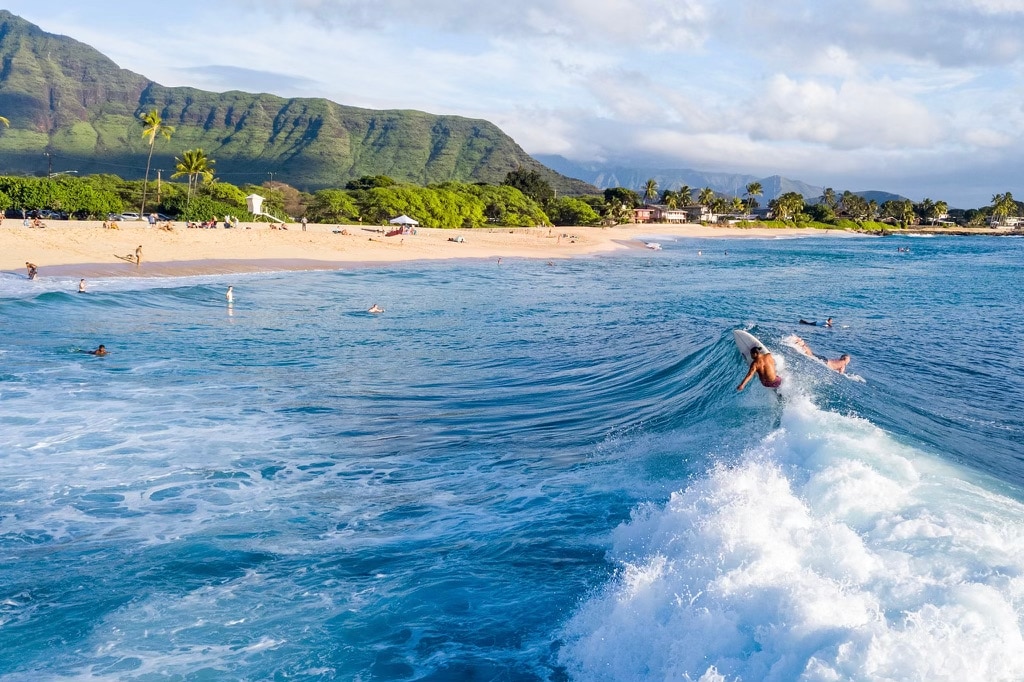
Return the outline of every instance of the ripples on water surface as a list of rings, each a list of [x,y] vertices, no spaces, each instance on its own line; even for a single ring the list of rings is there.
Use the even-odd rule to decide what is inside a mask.
[[[1022,241],[1009,239],[855,239],[676,241],[655,237],[664,249],[564,262],[527,261],[403,265],[390,269],[154,280],[95,280],[88,295],[73,294],[77,281],[0,279],[0,678],[146,680],[297,679],[412,680],[818,680],[1021,679],[1024,675],[1023,361],[1015,323],[1023,314]],[[733,327],[749,328],[786,361],[788,399],[781,405],[757,386],[734,392],[744,369],[730,337]],[[850,351],[860,384],[837,376],[780,343],[795,331],[826,356]],[[841,326],[829,330],[792,324],[828,315]],[[100,343],[113,351],[104,359],[73,352]],[[222,292],[234,283],[237,302],[228,310]],[[375,300],[388,310],[378,317],[361,312]]]

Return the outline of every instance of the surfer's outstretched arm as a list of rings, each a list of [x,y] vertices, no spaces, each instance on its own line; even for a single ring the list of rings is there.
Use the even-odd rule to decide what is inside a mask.
[[[756,361],[752,361],[750,364],[749,370],[741,382],[737,387],[736,391],[742,391],[753,376],[756,372]]]

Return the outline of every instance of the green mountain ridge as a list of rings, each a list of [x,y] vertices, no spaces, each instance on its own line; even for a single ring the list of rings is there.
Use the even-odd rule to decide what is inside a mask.
[[[131,179],[144,175],[149,145],[142,137],[139,114],[156,108],[166,123],[176,128],[171,141],[157,139],[151,167],[169,176],[183,150],[201,147],[216,163],[217,176],[235,184],[260,183],[272,178],[305,190],[342,186],[349,180],[368,175],[388,175],[399,181],[427,184],[449,181],[500,183],[508,172],[520,167],[536,171],[562,194],[597,193],[592,185],[554,172],[526,153],[515,141],[489,121],[408,110],[372,110],[346,106],[321,98],[290,98],[236,91],[214,93],[187,87],[166,87],[120,67],[96,49],[67,37],[50,34],[6,10],[0,10],[0,114],[11,120],[9,129],[0,130],[0,173],[37,174],[49,172],[110,173]]]

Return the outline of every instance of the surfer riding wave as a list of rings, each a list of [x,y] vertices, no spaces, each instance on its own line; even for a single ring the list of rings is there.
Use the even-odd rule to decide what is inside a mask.
[[[737,387],[737,391],[742,391],[753,376],[757,374],[762,385],[768,388],[779,388],[782,383],[782,377],[777,374],[774,359],[769,352],[759,347],[752,347],[750,351],[751,362],[747,374]]]

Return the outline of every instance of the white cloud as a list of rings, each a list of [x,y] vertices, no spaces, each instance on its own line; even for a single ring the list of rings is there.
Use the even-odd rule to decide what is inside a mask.
[[[850,80],[837,87],[811,80],[797,81],[784,75],[777,75],[770,80],[766,89],[758,98],[750,102],[746,125],[752,137],[781,141],[789,140],[824,144],[837,149],[880,148],[926,148],[939,142],[942,130],[924,105],[884,84],[872,84]]]
[[[503,0],[480,0],[470,3],[459,0],[302,0],[248,0],[244,3],[235,1],[236,6],[260,6],[280,15],[307,14],[328,25],[353,29],[419,29],[454,34],[465,34],[533,40],[555,38],[581,45],[603,44],[612,41],[666,48],[699,44],[705,38],[710,15],[702,0],[522,0],[514,3]]]
[[[983,148],[998,149],[1004,148],[1011,144],[1014,140],[1007,134],[987,128],[966,131],[964,138],[966,142],[974,146]]]

